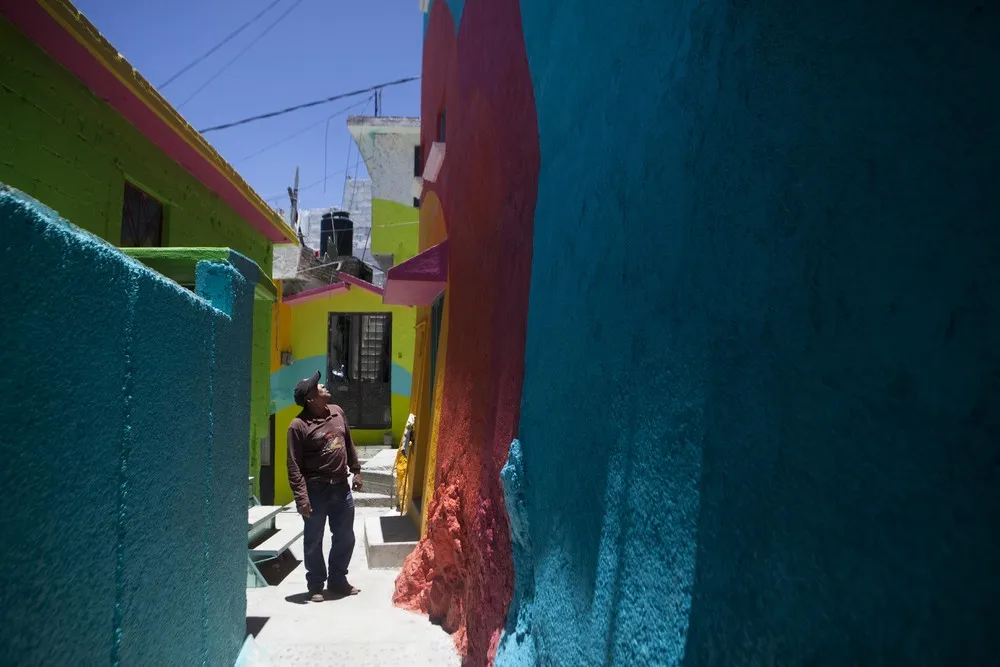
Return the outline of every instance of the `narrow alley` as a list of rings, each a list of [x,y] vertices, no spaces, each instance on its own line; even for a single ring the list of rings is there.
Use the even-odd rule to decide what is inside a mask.
[[[355,529],[356,543],[350,570],[351,582],[362,590],[359,595],[320,603],[309,602],[306,590],[301,538],[291,548],[291,553],[300,563],[278,585],[247,590],[248,631],[257,633],[252,658],[244,667],[325,667],[342,664],[357,667],[375,667],[397,663],[417,667],[448,667],[461,664],[452,640],[438,628],[427,623],[426,617],[392,606],[392,595],[398,569],[369,569],[365,551],[364,518],[386,514],[383,508],[360,507],[356,509]],[[286,511],[278,516],[278,527],[301,526],[301,519],[295,511]],[[329,535],[324,548],[329,548]]]
[[[625,0],[0,0],[0,641],[0,667],[993,667],[1000,659],[1000,0],[809,0]]]

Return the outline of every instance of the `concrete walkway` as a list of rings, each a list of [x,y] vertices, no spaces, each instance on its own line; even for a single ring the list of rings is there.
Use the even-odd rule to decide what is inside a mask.
[[[357,508],[355,524],[356,545],[348,579],[362,591],[358,596],[319,603],[307,603],[304,566],[301,562],[278,586],[247,590],[247,614],[249,624],[260,628],[256,641],[257,652],[273,667],[348,665],[355,667],[394,665],[447,667],[460,664],[451,638],[438,627],[431,625],[425,617],[393,607],[390,602],[398,570],[368,570],[364,546],[364,518],[389,513],[385,508]],[[286,512],[277,516],[278,527],[302,524],[297,514]],[[302,542],[300,538],[291,548],[298,561],[302,560]],[[329,534],[324,548],[329,549]]]

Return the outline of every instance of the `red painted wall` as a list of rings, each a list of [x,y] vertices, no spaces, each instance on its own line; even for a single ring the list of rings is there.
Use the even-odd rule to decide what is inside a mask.
[[[439,0],[433,4],[425,38],[422,101],[422,140],[425,156],[437,135],[439,113],[446,109],[447,158],[438,183],[428,185],[442,201],[449,237],[449,339],[445,377],[441,387],[441,423],[437,443],[436,489],[429,505],[427,535],[407,561],[398,581],[394,601],[400,606],[423,611],[452,634],[468,665],[486,665],[492,661],[512,595],[513,581],[509,527],[498,476],[517,428],[523,371],[533,223],[539,166],[537,119],[517,0],[471,0],[465,5],[458,34],[446,2]]]

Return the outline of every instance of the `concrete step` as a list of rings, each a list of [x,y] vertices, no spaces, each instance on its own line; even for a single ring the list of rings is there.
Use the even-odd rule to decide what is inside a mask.
[[[392,478],[377,474],[370,474],[366,472],[363,475],[364,491],[380,494],[388,495],[392,495],[395,482]]]
[[[294,528],[286,528],[279,530],[266,540],[260,544],[255,546],[250,549],[251,558],[255,561],[266,558],[274,558],[282,554],[299,538],[303,535],[304,530],[301,526]]]
[[[394,506],[392,499],[388,494],[368,491],[368,486],[366,481],[365,487],[366,491],[357,492],[353,492],[354,501],[356,507],[375,507],[390,508]]]
[[[419,539],[419,531],[409,516],[395,514],[382,515],[365,519],[365,548],[369,569],[400,569],[405,559],[416,546]]]
[[[379,452],[362,465],[362,474],[366,491],[388,495],[392,494],[395,484],[393,476],[393,469],[396,457],[396,449],[387,449]]]
[[[283,506],[270,506],[259,505],[248,508],[248,529],[252,529],[268,521],[273,524],[273,517],[283,510]]]
[[[388,450],[395,451],[395,449],[389,448],[382,445],[356,445],[356,448],[359,459],[369,460],[381,452]]]

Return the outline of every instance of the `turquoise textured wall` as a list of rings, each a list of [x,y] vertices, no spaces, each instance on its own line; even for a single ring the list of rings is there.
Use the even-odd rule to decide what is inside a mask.
[[[531,295],[519,439],[507,472],[516,575],[515,601],[495,665],[874,665],[1000,664],[1000,552],[995,534],[1000,521],[1000,128],[1000,13],[995,3],[743,2],[693,0],[629,3],[524,1],[520,5],[538,115],[541,162],[533,240]]]
[[[245,632],[246,483],[249,404],[230,397],[249,394],[253,285],[229,264],[199,263],[197,270],[197,297],[61,219],[53,211],[11,189],[0,187],[0,227],[4,232],[0,302],[5,317],[0,382],[0,488],[18,493],[0,516],[0,663],[21,665],[86,664],[162,665],[234,664]]]

